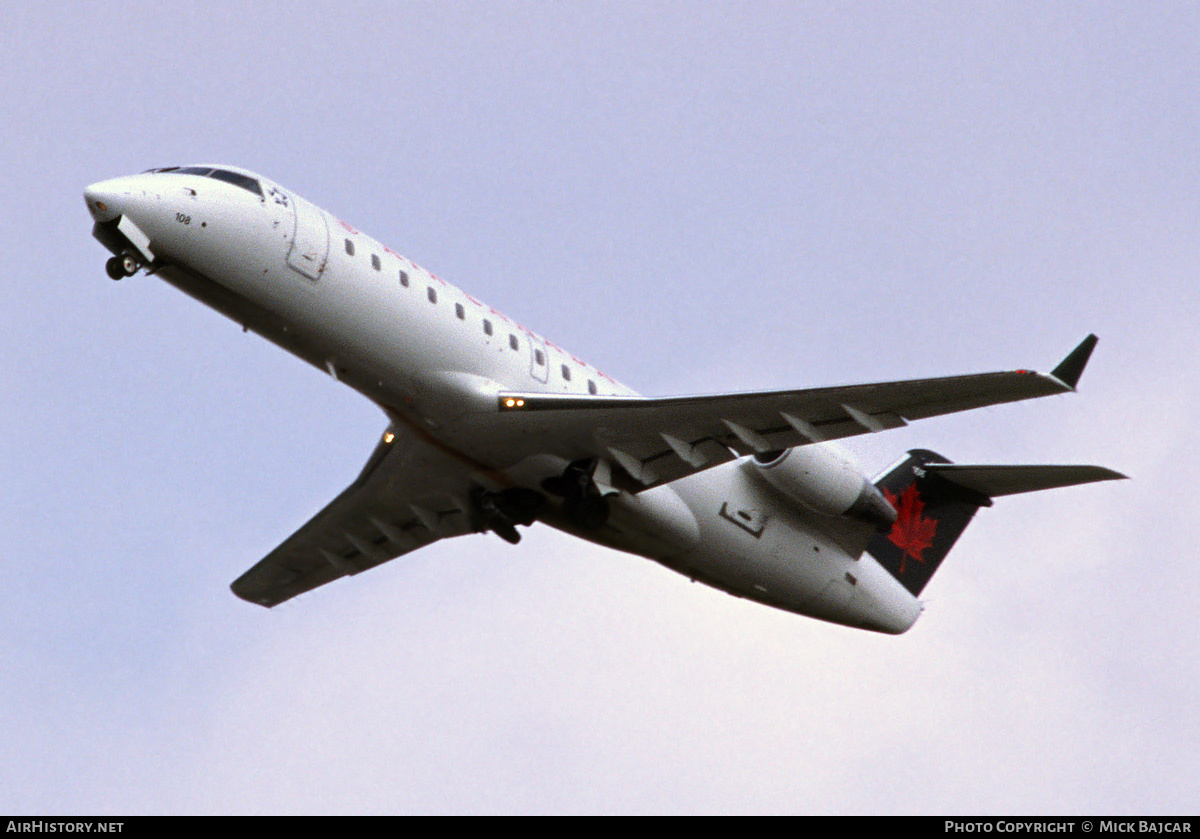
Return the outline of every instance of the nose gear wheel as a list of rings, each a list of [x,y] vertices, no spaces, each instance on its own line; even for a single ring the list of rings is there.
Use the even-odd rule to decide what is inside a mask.
[[[138,261],[132,255],[126,254],[114,256],[107,260],[105,266],[107,274],[114,280],[119,280],[125,277],[131,276],[136,273],[140,266]]]

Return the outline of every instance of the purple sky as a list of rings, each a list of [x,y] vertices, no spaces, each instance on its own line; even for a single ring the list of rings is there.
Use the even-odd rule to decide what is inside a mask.
[[[14,813],[1196,813],[1200,728],[1196,451],[1200,82],[1196,53],[1200,13],[1192,3],[1009,4],[585,3],[217,4],[75,4],[69,11],[30,6],[4,24],[8,84],[0,87],[3,230],[10,262],[0,293],[3,398],[0,653],[0,811]],[[385,419],[364,399],[151,277],[109,282],[80,194],[87,183],[156,166],[217,160],[258,169],[644,393],[659,394],[794,387],[1052,365],[1091,330],[1102,339],[1078,395],[936,419],[848,444],[871,473],[917,444],[962,461],[1103,463],[1135,480],[1002,500],[979,516],[927,591],[928,612],[899,639],[834,627],[734,599],[642,561],[535,527],[516,549],[489,535],[448,541],[269,611],[238,601],[226,586],[345,486],[368,455]]]

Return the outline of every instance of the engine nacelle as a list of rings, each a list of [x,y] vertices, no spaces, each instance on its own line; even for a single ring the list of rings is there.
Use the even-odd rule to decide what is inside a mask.
[[[754,455],[753,461],[756,473],[777,490],[813,511],[832,516],[843,516],[870,523],[884,529],[889,528],[897,518],[897,512],[878,490],[853,464],[828,447],[811,445]]]

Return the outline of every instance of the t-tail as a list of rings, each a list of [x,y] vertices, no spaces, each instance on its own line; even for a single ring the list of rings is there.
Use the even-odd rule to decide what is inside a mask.
[[[873,534],[866,550],[913,595],[918,596],[980,507],[991,506],[994,497],[1126,477],[1120,473],[1098,466],[1066,465],[976,465],[954,464],[933,451],[913,449],[908,456],[876,482],[876,486],[897,511],[897,519],[888,532]]]

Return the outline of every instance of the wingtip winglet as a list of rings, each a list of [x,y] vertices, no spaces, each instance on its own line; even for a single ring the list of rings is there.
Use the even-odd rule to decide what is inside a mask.
[[[1098,341],[1098,337],[1094,334],[1089,334],[1077,347],[1068,354],[1058,366],[1054,368],[1050,375],[1074,391]]]

